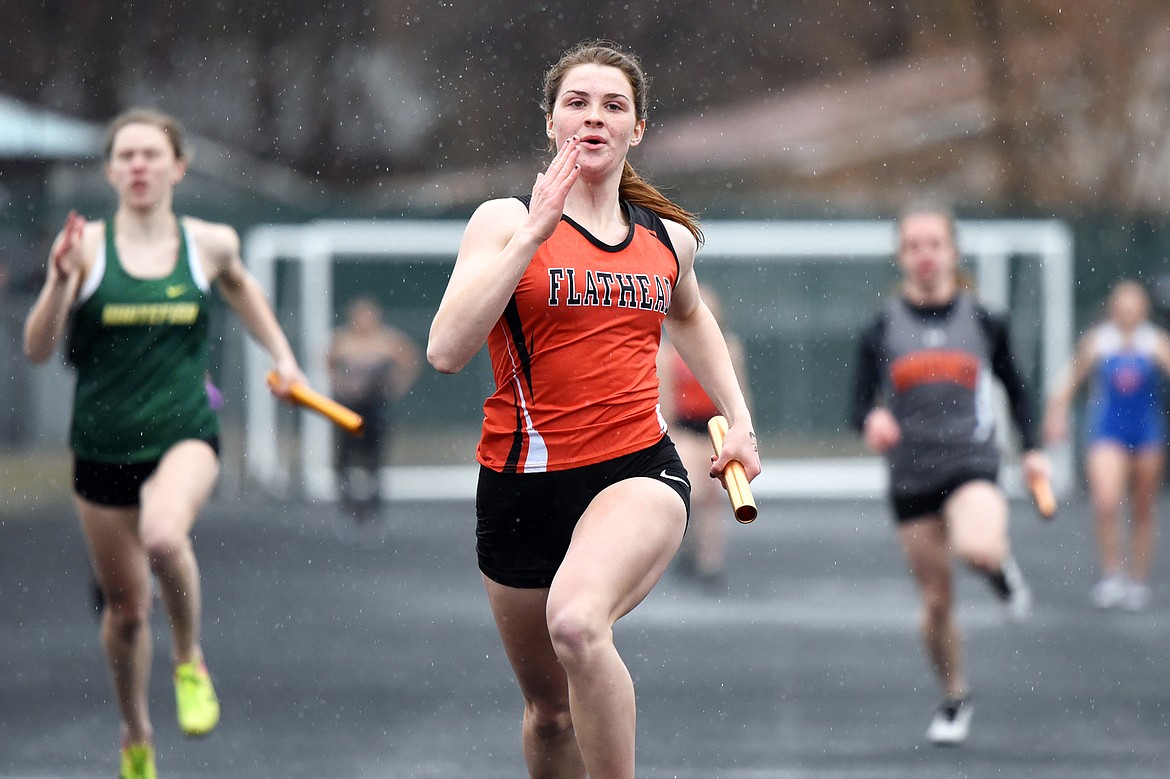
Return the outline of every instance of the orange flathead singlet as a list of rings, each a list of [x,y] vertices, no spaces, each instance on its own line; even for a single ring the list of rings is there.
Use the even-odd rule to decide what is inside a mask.
[[[629,205],[631,228],[626,240],[615,247],[600,243],[568,218],[563,218],[552,236],[540,246],[521,279],[511,301],[487,339],[497,389],[484,403],[484,420],[477,461],[497,472],[544,472],[589,465],[641,450],[657,442],[667,429],[658,406],[659,385],[655,365],[662,325],[678,275],[678,262],[660,219],[645,209]]]

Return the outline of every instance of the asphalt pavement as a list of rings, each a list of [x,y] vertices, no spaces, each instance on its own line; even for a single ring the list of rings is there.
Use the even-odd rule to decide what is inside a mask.
[[[1170,561],[1162,551],[1155,569],[1153,603],[1145,613],[1098,612],[1087,597],[1096,575],[1088,506],[1078,498],[1046,525],[1023,503],[1013,505],[1012,539],[1037,601],[1027,625],[1008,624],[984,581],[964,571],[958,575],[960,610],[976,707],[970,740],[962,748],[932,748],[923,735],[939,696],[917,638],[918,601],[898,549],[886,507],[881,501],[760,501],[760,519],[745,527],[730,521],[728,576],[717,586],[701,584],[674,568],[636,612],[618,623],[617,641],[637,688],[639,777],[691,779],[989,777],[1165,777],[1170,775]],[[379,523],[360,529],[331,505],[254,498],[213,500],[195,529],[205,593],[204,648],[224,706],[221,726],[207,738],[189,741],[178,732],[169,677],[169,637],[161,607],[152,617],[156,635],[151,695],[160,777],[495,779],[525,777],[519,732],[521,702],[492,624],[474,559],[473,506],[466,500],[391,503]],[[0,776],[33,779],[115,777],[118,726],[91,605],[84,545],[70,505],[28,507],[0,517]]]

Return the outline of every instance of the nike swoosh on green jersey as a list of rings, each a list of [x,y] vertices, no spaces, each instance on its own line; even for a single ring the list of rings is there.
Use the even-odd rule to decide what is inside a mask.
[[[181,296],[189,286],[186,284],[175,284],[175,285],[166,286],[165,293],[168,298],[175,298]]]

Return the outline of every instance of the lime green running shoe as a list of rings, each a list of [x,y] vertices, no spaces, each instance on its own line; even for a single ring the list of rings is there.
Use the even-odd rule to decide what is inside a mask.
[[[154,749],[150,744],[136,744],[122,748],[121,755],[120,779],[157,779]]]
[[[189,736],[202,736],[214,729],[220,719],[220,706],[212,682],[205,665],[193,663],[178,664],[174,675],[178,722],[183,732]]]

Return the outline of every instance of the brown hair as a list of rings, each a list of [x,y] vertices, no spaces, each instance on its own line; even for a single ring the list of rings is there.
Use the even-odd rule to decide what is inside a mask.
[[[954,245],[958,247],[958,239],[955,214],[952,209],[944,205],[929,201],[918,201],[907,206],[901,210],[897,218],[897,227],[900,231],[903,223],[911,216],[926,215],[935,215],[943,218],[947,226],[949,235]]]
[[[173,149],[176,159],[182,160],[186,158],[187,153],[184,128],[176,118],[157,110],[142,108],[133,108],[122,113],[110,122],[105,131],[103,156],[106,161],[110,161],[115,139],[119,131],[131,124],[142,124],[157,127],[166,135]]]
[[[590,64],[617,68],[625,75],[633,91],[635,116],[640,120],[646,120],[648,113],[648,90],[650,79],[645,73],[637,56],[622,49],[619,44],[606,40],[595,39],[582,41],[565,52],[558,61],[546,71],[543,82],[543,97],[540,108],[550,117],[566,74],[576,66]],[[703,243],[703,235],[695,215],[674,203],[638,174],[627,159],[624,163],[619,186],[619,198],[646,208],[663,218],[677,222],[685,227],[699,243]],[[555,151],[555,139],[550,150]]]
[[[956,217],[952,209],[940,203],[929,201],[919,201],[906,206],[898,215],[896,225],[900,237],[900,233],[904,222],[911,216],[930,215],[941,217],[946,224],[948,235],[955,249],[957,259],[961,260],[961,254],[958,244],[958,234]],[[956,262],[955,273],[955,281],[958,288],[966,292],[973,293],[976,287],[974,278]]]

